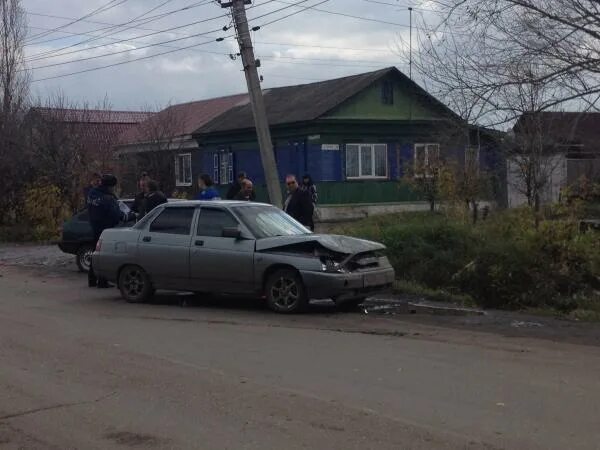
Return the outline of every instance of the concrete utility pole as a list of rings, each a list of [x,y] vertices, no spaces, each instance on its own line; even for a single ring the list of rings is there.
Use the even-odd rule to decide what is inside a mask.
[[[279,177],[269,127],[268,121],[254,54],[246,15],[245,4],[250,4],[249,0],[233,0],[229,2],[221,2],[222,8],[232,7],[233,17],[244,70],[260,148],[261,159],[265,176],[269,198],[272,205],[282,208],[282,195]]]

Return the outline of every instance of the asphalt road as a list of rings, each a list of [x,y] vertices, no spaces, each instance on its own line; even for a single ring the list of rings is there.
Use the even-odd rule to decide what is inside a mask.
[[[120,300],[115,290],[86,289],[84,277],[71,271],[0,265],[0,449],[198,448],[203,449],[434,449],[443,448],[600,449],[600,351],[597,346],[560,343],[545,339],[502,336],[494,333],[427,325],[413,319],[337,312],[326,304],[298,317],[274,315],[255,302],[198,299],[191,307],[179,307],[184,296],[160,295],[154,305],[129,305]]]

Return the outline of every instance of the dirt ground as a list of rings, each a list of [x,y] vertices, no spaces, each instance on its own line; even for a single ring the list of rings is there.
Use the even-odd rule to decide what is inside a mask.
[[[350,313],[338,313],[330,302],[319,302],[305,315],[283,316],[270,313],[260,301],[228,298],[199,298],[184,294],[160,293],[152,304],[132,305],[122,302],[116,290],[87,289],[84,275],[77,273],[71,256],[63,255],[51,247],[0,246],[0,449],[130,448],[275,449],[383,449],[494,448],[519,449],[598,449],[600,406],[600,334],[597,326],[515,314],[493,313],[482,316],[439,316],[401,313],[402,298],[373,299],[363,308]]]

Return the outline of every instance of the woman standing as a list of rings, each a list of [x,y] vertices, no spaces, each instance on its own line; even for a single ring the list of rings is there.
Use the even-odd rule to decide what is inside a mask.
[[[220,200],[220,194],[214,186],[214,184],[210,176],[206,174],[201,174],[198,179],[198,185],[200,192],[196,195],[195,200]]]

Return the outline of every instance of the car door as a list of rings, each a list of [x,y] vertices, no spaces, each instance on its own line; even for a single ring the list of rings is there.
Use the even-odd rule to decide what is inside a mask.
[[[157,287],[179,289],[187,289],[189,284],[190,243],[192,238],[192,225],[196,207],[165,207],[147,226],[140,234],[138,242],[138,263],[146,270]]]
[[[254,256],[255,240],[242,238],[222,237],[224,228],[240,227],[238,220],[225,208],[203,206],[200,211],[190,253],[190,275],[196,290],[201,291],[248,294],[254,291]]]

